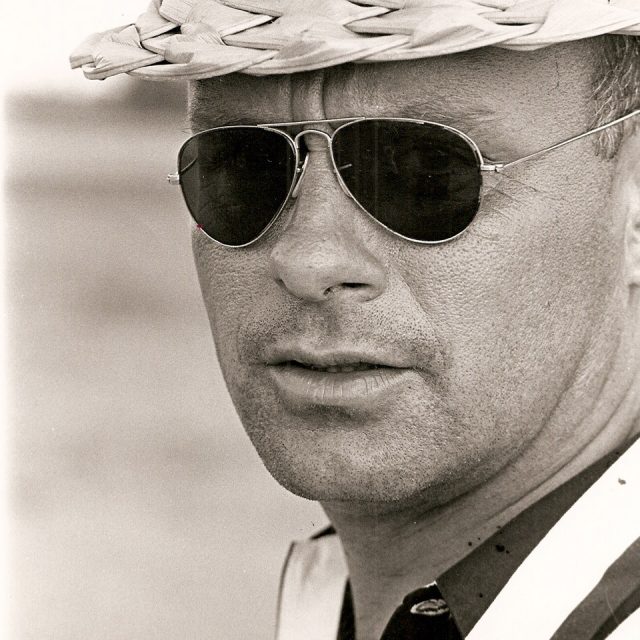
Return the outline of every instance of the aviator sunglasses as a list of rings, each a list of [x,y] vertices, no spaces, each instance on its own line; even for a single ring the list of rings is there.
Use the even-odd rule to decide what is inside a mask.
[[[509,162],[487,162],[474,141],[460,130],[438,123],[405,118],[351,118],[218,127],[195,134],[184,143],[178,154],[178,172],[168,176],[169,183],[180,184],[186,204],[196,224],[209,238],[226,247],[245,247],[257,241],[271,227],[290,200],[295,197],[309,157],[304,136],[317,135],[326,138],[336,178],[343,190],[363,211],[393,234],[415,243],[434,244],[454,239],[467,229],[480,207],[483,174],[499,172],[615,125],[638,114],[638,110],[589,131]],[[331,134],[307,126],[320,124],[335,125]],[[281,129],[306,127],[293,136]]]

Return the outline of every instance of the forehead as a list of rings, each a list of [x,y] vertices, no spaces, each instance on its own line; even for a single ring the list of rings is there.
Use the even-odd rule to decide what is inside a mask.
[[[355,116],[395,116],[423,118],[460,126],[497,122],[507,129],[521,127],[524,123],[550,127],[549,135],[582,128],[592,115],[590,111],[594,70],[593,48],[588,40],[545,48],[532,52],[517,52],[491,48],[435,58],[379,64],[350,64],[315,72],[294,74],[286,76],[254,77],[238,74],[193,83],[191,91],[191,116],[193,128],[199,130],[225,124],[270,122]]]

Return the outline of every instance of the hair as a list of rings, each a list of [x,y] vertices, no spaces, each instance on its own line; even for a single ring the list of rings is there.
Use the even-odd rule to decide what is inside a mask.
[[[596,55],[598,60],[594,82],[593,92],[595,109],[593,127],[607,123],[640,108],[640,37],[636,36],[606,35],[598,39]],[[609,159],[615,156],[625,134],[640,127],[639,117],[626,121],[625,126],[618,126],[605,130],[597,137],[597,154]]]

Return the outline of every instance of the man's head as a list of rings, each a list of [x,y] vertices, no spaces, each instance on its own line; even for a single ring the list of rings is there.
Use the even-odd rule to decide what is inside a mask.
[[[589,138],[485,180],[481,211],[465,234],[450,243],[428,247],[397,238],[367,217],[342,191],[331,168],[325,139],[309,139],[309,160],[298,195],[259,243],[243,249],[222,248],[194,230],[194,249],[202,287],[226,381],[245,427],[268,468],[285,486],[307,497],[324,500],[437,504],[470,489],[521,457],[533,479],[561,466],[596,437],[637,376],[637,337],[639,264],[638,140],[628,135],[614,159],[596,154]],[[486,49],[438,58],[376,65],[348,65],[311,73],[261,78],[233,76],[203,81],[193,85],[191,108],[194,131],[228,123],[277,122],[355,116],[407,116],[450,124],[472,136],[488,159],[515,159],[586,130],[594,118],[594,77],[601,65],[602,42],[590,40],[550,47],[533,53]],[[357,362],[389,364],[393,367],[349,373],[312,369]]]
[[[530,491],[586,448],[602,451],[637,427],[639,407],[640,143],[635,119],[482,178],[481,208],[467,231],[448,243],[426,246],[395,236],[365,213],[340,186],[327,147],[330,124],[309,125],[325,134],[303,134],[308,154],[296,194],[263,236],[244,249],[219,246],[194,226],[193,243],[200,280],[225,378],[246,430],[272,474],[294,492],[327,502],[372,503],[376,509],[438,505],[479,485],[506,468]],[[516,160],[638,109],[640,15],[615,3],[536,3],[489,0],[456,4],[383,2],[241,0],[173,2],[156,1],[134,26],[90,38],[72,57],[90,78],[103,78],[123,70],[151,79],[192,78],[190,110],[194,132],[225,124],[322,120],[340,117],[406,117],[439,122],[465,132],[476,142],[487,162]],[[633,35],[592,37],[621,30]]]

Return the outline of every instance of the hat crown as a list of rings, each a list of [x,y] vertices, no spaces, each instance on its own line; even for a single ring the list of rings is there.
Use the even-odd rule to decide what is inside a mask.
[[[531,50],[559,43],[613,33],[640,36],[640,0],[360,0],[356,3],[349,0],[154,0],[135,23],[90,36],[71,55],[71,67],[81,67],[89,79],[101,79],[124,72],[148,79],[202,79],[238,72],[256,75],[285,74],[324,68],[350,62],[378,62],[414,59],[445,55],[488,46],[517,50]]]

